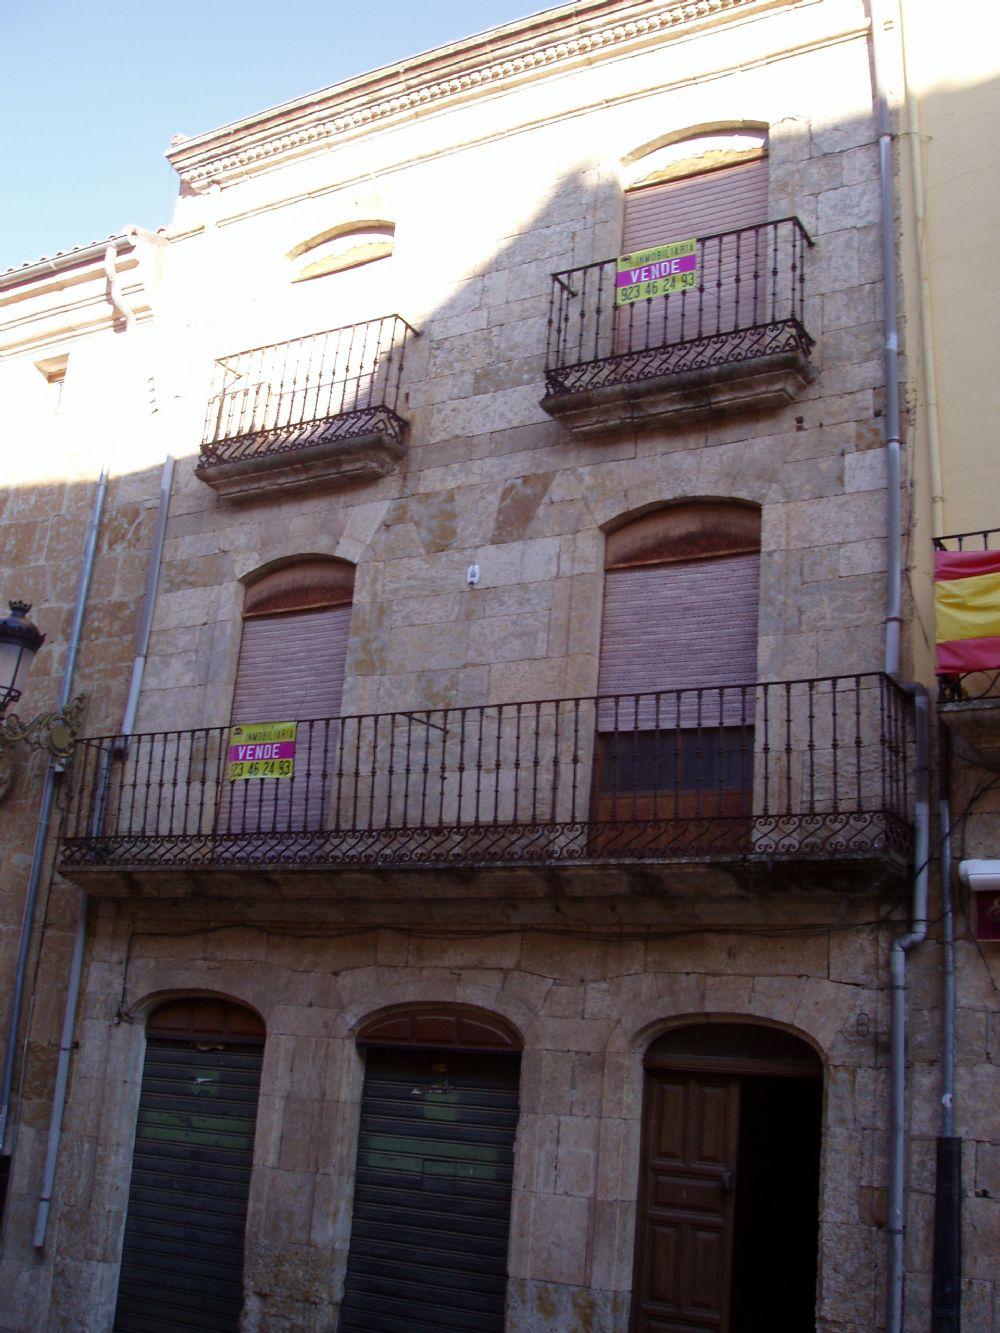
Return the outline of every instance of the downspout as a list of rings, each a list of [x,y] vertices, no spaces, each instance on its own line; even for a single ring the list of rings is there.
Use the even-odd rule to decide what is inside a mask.
[[[117,272],[117,246],[113,243],[109,243],[105,249],[104,258],[104,271],[107,281],[107,298],[118,319],[124,322],[125,331],[129,331],[133,328],[135,319],[133,311],[125,305],[120,281]]]
[[[42,1183],[38,1202],[32,1246],[40,1250],[45,1244],[59,1151],[82,974],[87,924],[87,895],[81,893],[81,902],[68,982]],[[143,607],[122,729],[123,737],[133,732],[150,639],[153,614],[161,569],[173,475],[174,459],[168,455],[162,468],[158,508]]]
[[[940,773],[938,811],[940,859],[942,963],[941,1095],[939,1132],[936,1145],[934,1226],[931,1295],[931,1333],[959,1333],[961,1313],[961,1224],[962,1220],[961,1139],[955,1135],[956,991],[953,890],[952,885],[950,779],[951,737],[947,728],[939,723],[937,731]],[[918,100],[910,93],[906,56],[905,23],[901,10],[898,15],[903,91],[906,108],[912,182],[916,258],[919,299],[924,415],[929,469],[932,534],[939,535],[948,531],[946,514],[930,283],[927,264],[925,198],[921,148],[922,142]]]
[[[22,923],[18,955],[14,978],[0,1093],[0,1156],[8,1158],[3,1166],[9,1167],[9,1155],[5,1152],[15,1060],[30,946],[59,770],[55,761],[50,760],[46,768]],[[96,553],[97,542],[106,495],[108,472],[104,466],[98,479],[85,546],[59,702],[60,711],[69,704]]]
[[[941,770],[939,813],[941,870],[941,920],[943,973],[940,1125],[936,1148],[935,1204],[932,1264],[931,1333],[959,1333],[961,1313],[961,1227],[962,1215],[961,1138],[955,1135],[956,979],[954,936],[954,902],[952,888],[950,782],[950,733],[944,723],[939,723],[939,751]]]
[[[927,938],[930,840],[930,713],[927,689],[919,683],[898,682],[915,704],[915,809],[914,868],[909,930],[892,943],[889,954],[890,988],[890,1052],[888,1202],[887,1333],[902,1333],[905,1243],[907,1090],[906,1075],[906,965],[908,954]],[[890,0],[888,19],[879,0],[872,0],[872,57],[877,109],[884,320],[885,437],[887,456],[887,555],[885,673],[898,681],[900,671],[902,608],[901,466],[897,260],[894,229],[892,135],[885,77],[884,33],[890,23],[899,32],[899,13],[897,0]]]
[[[890,1112],[889,1136],[887,1322],[888,1333],[902,1333],[906,1183],[906,963],[909,952],[924,941],[927,935],[930,840],[930,743],[929,700],[926,688],[919,683],[901,683],[901,687],[914,698],[916,751],[915,768],[915,804],[914,875],[909,932],[895,939],[890,948]]]

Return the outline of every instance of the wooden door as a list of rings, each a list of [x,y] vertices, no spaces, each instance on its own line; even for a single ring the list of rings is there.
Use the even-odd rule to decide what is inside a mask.
[[[739,1079],[732,1075],[647,1070],[632,1326],[633,1333],[724,1333],[728,1329],[733,1245],[734,1190],[739,1128]]]

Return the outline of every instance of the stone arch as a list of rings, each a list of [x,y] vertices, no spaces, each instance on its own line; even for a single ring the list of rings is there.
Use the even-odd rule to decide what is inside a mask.
[[[663,1327],[688,1327],[687,1320],[708,1314],[719,1327],[730,1328],[730,1313],[767,1308],[770,1327],[800,1329],[814,1324],[819,1242],[819,1192],[824,1066],[812,1043],[777,1025],[715,1015],[673,1021],[645,1046],[642,1058],[644,1079],[633,1293],[633,1328],[652,1326],[662,1314]],[[665,1237],[677,1262],[663,1263]]]
[[[767,122],[755,120],[716,120],[665,133],[640,145],[623,156],[621,160],[625,187],[632,188],[691,175],[767,156],[770,127]]]
[[[393,253],[395,224],[386,218],[352,219],[328,228],[296,244],[288,253],[289,261],[307,260],[294,271],[293,282],[302,282],[359,267],[388,257]]]
[[[402,1047],[441,1048],[511,1054],[523,1051],[523,1041],[513,1024],[499,1015],[475,1006],[451,1002],[439,1003],[417,1002],[392,1006],[364,1019],[358,1027],[355,1039],[359,1047]]]

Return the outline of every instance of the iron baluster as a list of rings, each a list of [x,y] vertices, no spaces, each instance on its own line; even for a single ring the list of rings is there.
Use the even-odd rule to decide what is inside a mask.
[[[806,686],[808,702],[807,718],[808,726],[807,759],[808,783],[808,811],[810,815],[815,813],[815,780],[816,776],[815,761],[815,682],[809,681]]]
[[[494,752],[495,763],[494,768],[493,821],[495,825],[500,822],[501,802],[502,733],[502,722],[505,708],[502,704],[497,706],[496,713]]]
[[[840,742],[838,734],[838,686],[836,681],[832,681],[830,685],[831,705],[831,715],[830,719],[831,731],[830,751],[831,755],[831,804],[832,813],[839,813],[839,772],[838,765]]]
[[[793,754],[792,733],[792,683],[786,683],[784,687],[785,725],[785,767],[784,782],[785,788],[784,807],[780,813],[788,815],[793,813],[794,807],[792,796],[792,758]]]

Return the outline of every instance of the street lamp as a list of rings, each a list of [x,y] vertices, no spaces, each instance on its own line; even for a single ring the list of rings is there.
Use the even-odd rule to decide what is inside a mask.
[[[4,716],[8,706],[21,698],[21,691],[17,686],[19,680],[23,683],[35,655],[46,639],[27,617],[31,604],[15,600],[9,603],[10,615],[0,621],[0,719]]]
[[[85,704],[84,695],[78,695],[62,709],[39,715],[25,724],[14,714],[7,716],[7,707],[20,699],[23,685],[35,655],[46,638],[28,618],[30,604],[16,600],[9,603],[10,614],[0,622],[0,800],[6,798],[13,781],[16,744],[23,743],[33,750],[46,750],[59,766],[69,759],[82,723]]]

